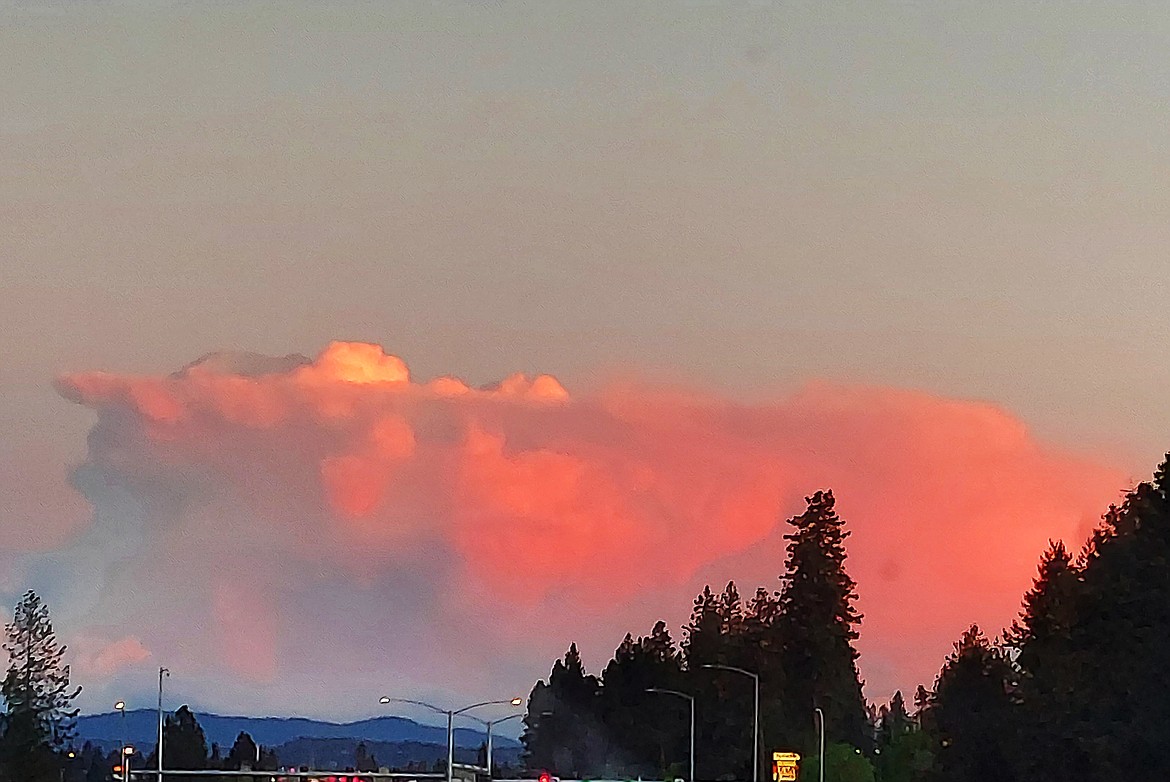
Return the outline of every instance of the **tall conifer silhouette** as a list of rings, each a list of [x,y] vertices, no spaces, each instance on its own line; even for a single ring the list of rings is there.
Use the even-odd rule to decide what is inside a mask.
[[[821,707],[825,716],[828,741],[843,741],[860,748],[868,748],[872,742],[856,661],[859,655],[854,647],[862,617],[853,605],[857,598],[855,581],[846,573],[845,522],[837,516],[832,491],[819,491],[807,499],[807,511],[789,521],[795,530],[786,536],[788,557],[777,621],[784,644],[785,704],[787,738],[809,748],[814,731],[814,708]]]

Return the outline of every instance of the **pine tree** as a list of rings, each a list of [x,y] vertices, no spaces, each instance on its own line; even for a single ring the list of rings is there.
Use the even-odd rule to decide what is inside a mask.
[[[761,696],[760,713],[761,750],[764,756],[760,761],[767,768],[768,744],[774,745],[784,735],[786,690],[785,686],[783,629],[778,621],[780,610],[779,593],[759,587],[747,606],[744,619],[744,652],[742,667],[759,675]]]
[[[704,665],[732,665],[741,667],[748,663],[747,621],[735,582],[729,582],[723,592],[717,596],[707,585],[694,601],[691,618],[684,630],[683,654],[687,671],[687,691],[696,696],[696,774],[701,778],[727,773],[739,775],[750,774],[752,741],[751,683],[738,676],[731,677],[717,671],[702,670]]]
[[[1075,740],[1076,726],[1072,719],[1077,686],[1076,655],[1072,647],[1072,636],[1081,586],[1081,572],[1062,542],[1052,542],[1042,557],[1033,587],[1025,595],[1020,617],[1008,632],[1008,643],[1016,652],[1015,662],[1018,673],[1016,728],[1018,743],[1016,764],[1022,775],[1034,780],[1074,778],[1085,768],[1085,760]]]
[[[205,735],[196,718],[187,705],[183,705],[172,715],[168,715],[164,723],[163,745],[164,767],[177,770],[198,770],[207,768],[208,747]]]
[[[743,622],[745,645],[749,652],[750,669],[759,673],[762,681],[769,680],[777,690],[782,679],[783,651],[783,640],[779,635],[779,626],[777,621],[780,611],[779,594],[759,587],[747,606]]]
[[[1,688],[6,706],[0,738],[0,778],[14,782],[58,782],[63,766],[62,751],[73,736],[77,710],[71,706],[81,687],[70,690],[70,668],[62,662],[66,648],[58,645],[47,605],[31,590],[17,603],[12,622],[6,626],[6,641],[2,647],[9,653],[10,664]]]
[[[647,743],[655,748],[656,770],[665,772],[672,762],[680,765],[686,756],[689,734],[689,707],[679,699],[672,698],[673,706],[659,702],[652,713],[658,724],[648,731]],[[682,658],[664,621],[658,620],[652,629],[650,635],[638,638],[639,658],[646,667],[645,679],[654,687],[679,689],[682,682]]]
[[[554,735],[557,727],[553,707],[553,696],[544,680],[535,683],[527,701],[526,713],[523,719],[524,726],[521,737],[523,747],[522,760],[526,768],[532,771],[549,771],[553,769],[553,751],[556,739]]]
[[[911,718],[906,708],[904,699],[900,690],[894,693],[888,705],[883,706],[879,712],[878,731],[878,746],[891,746],[895,738],[909,732],[913,726]]]
[[[1077,590],[1076,613],[1070,632],[1070,667],[1075,677],[1068,711],[1069,731],[1085,776],[1099,779],[1170,778],[1170,757],[1165,750],[1165,738],[1170,732],[1170,623],[1170,477],[1167,462],[1162,463],[1151,481],[1141,483],[1130,492],[1120,507],[1111,507],[1083,554]]]
[[[628,633],[603,671],[601,692],[602,712],[609,754],[607,770],[623,775],[659,776],[670,762],[685,759],[687,725],[685,704],[647,691],[651,687],[675,689],[679,688],[680,668],[678,654],[664,622],[658,621],[650,634],[636,640]]]
[[[843,521],[837,516],[832,491],[824,491],[807,498],[807,511],[789,521],[796,530],[787,536],[788,563],[783,580],[777,625],[784,643],[785,705],[784,741],[807,749],[813,745],[815,707],[821,707],[825,716],[827,741],[844,741],[857,748],[868,749],[871,744],[857,663],[858,653],[853,646],[862,617],[852,605],[857,598],[855,583],[845,570],[847,532]]]
[[[277,771],[281,766],[280,761],[275,749],[262,747],[260,749],[260,760],[257,766],[257,770],[268,771]],[[372,759],[376,760],[372,755]]]
[[[937,767],[941,779],[951,782],[982,782],[989,779],[1011,782],[1016,778],[1008,749],[1012,738],[1010,687],[1012,676],[1011,666],[1003,651],[993,646],[974,624],[962,637],[946,660],[937,680],[930,712],[938,744]]]
[[[930,692],[922,683],[916,686],[914,701],[914,710],[913,719],[918,727],[923,727],[923,719],[930,708],[932,697]]]
[[[654,684],[649,683],[646,668],[641,659],[640,647],[628,632],[602,673],[602,691],[601,718],[606,730],[609,753],[607,767],[617,769],[626,774],[648,775],[655,765],[652,751],[646,745],[646,732],[639,730],[644,716],[648,708],[647,700],[651,697],[645,690]]]
[[[918,714],[912,716],[908,711],[900,691],[895,692],[889,703],[881,707],[879,714],[875,763],[878,779],[882,782],[913,782],[925,779],[933,764],[932,737],[930,733],[919,729],[919,719],[928,707],[929,695],[920,684],[915,698],[919,703]]]
[[[598,701],[599,685],[597,678],[585,672],[577,647],[574,642],[563,659],[555,662],[547,686],[539,681],[530,696],[523,737],[526,762],[530,769],[550,771],[560,776],[573,777],[592,773],[605,753]]]
[[[730,581],[718,601],[718,613],[721,624],[721,634],[732,639],[742,639],[745,619],[743,606],[740,595],[734,581]]]
[[[258,754],[258,748],[252,737],[246,732],[241,731],[238,735],[225,760],[225,770],[241,770],[245,765],[255,770]],[[167,755],[170,756],[169,747],[167,747]]]
[[[566,718],[568,731],[566,737],[570,760],[569,766],[573,777],[596,776],[600,760],[605,756],[604,733],[599,716],[599,704],[598,699],[600,684],[596,677],[586,672],[575,643],[570,646],[563,660],[555,665],[550,675],[550,686],[557,701],[555,708],[560,710]]]
[[[709,586],[705,586],[703,590],[695,600],[690,620],[684,629],[682,648],[688,669],[697,670],[701,665],[719,662],[723,644],[722,636],[723,624],[719,599],[713,594]]]

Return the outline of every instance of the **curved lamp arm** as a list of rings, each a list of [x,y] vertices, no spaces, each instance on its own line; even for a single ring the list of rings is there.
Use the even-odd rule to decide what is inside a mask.
[[[717,664],[705,664],[700,667],[707,669],[715,669],[735,672],[752,678],[758,680],[759,676],[755,673],[744,669],[732,666]]]
[[[388,696],[384,696],[379,699],[380,704],[399,703],[411,704],[424,707],[441,714],[450,714],[449,710],[443,709],[432,704],[418,700],[401,698],[393,698]]]
[[[690,701],[694,701],[694,696],[676,690],[661,688],[647,688],[646,692],[670,694],[684,698]]]
[[[462,714],[473,709],[490,705],[507,705],[518,706],[523,703],[523,698],[515,697],[508,700],[497,700],[485,701],[472,704],[450,712],[455,715]]]

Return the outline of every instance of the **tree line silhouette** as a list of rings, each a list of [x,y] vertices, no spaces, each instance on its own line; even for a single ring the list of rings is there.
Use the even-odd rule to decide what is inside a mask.
[[[696,779],[751,779],[753,764],[751,680],[707,665],[731,665],[759,676],[761,778],[767,778],[771,750],[794,750],[802,754],[801,779],[817,779],[818,727],[814,710],[823,711],[826,740],[826,778],[839,782],[946,782],[1170,779],[1170,454],[1149,481],[1141,483],[1104,514],[1102,522],[1076,556],[1056,541],[1043,553],[1033,587],[1024,595],[1019,618],[994,640],[973,625],[958,639],[931,687],[919,685],[909,706],[900,691],[878,708],[863,701],[854,645],[862,619],[855,609],[856,586],[845,569],[847,532],[828,490],[808,497],[806,511],[790,520],[786,562],[778,591],[760,587],[745,603],[733,581],[719,595],[704,587],[677,644],[660,620],[646,636],[626,635],[599,677],[585,671],[575,643],[531,692],[522,735],[527,766],[569,778],[684,777],[688,758],[689,703],[649,689],[674,689],[696,697]]]

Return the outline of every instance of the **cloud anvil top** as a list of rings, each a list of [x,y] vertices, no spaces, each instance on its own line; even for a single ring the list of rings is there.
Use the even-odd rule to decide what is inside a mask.
[[[627,384],[572,396],[551,376],[516,376],[476,390],[452,377],[417,382],[402,361],[372,344],[332,343],[316,359],[216,354],[165,377],[80,372],[59,378],[61,394],[98,412],[87,457],[74,479],[96,511],[87,536],[112,535],[118,524],[134,523],[133,573],[156,582],[188,580],[184,589],[163,589],[151,602],[160,623],[151,633],[138,628],[144,654],[216,666],[244,682],[309,682],[309,671],[326,657],[296,639],[341,630],[355,609],[375,626],[416,628],[379,639],[380,665],[395,670],[431,643],[456,652],[424,659],[416,682],[489,680],[500,663],[451,641],[472,627],[485,642],[536,664],[555,652],[578,617],[599,617],[589,632],[605,634],[622,621],[648,622],[671,603],[665,596],[729,571],[770,579],[782,545],[782,522],[811,490],[832,484],[854,526],[851,548],[867,622],[861,649],[871,686],[889,687],[929,673],[960,621],[983,615],[990,621],[1011,617],[1037,551],[1050,536],[1082,536],[1122,482],[1118,471],[1037,441],[1013,416],[993,406],[900,389],[817,383],[773,402],[752,405],[659,387]],[[95,617],[88,645],[119,642],[109,631],[112,617]],[[114,604],[135,605],[129,583],[113,582],[100,587]],[[511,608],[486,625],[482,613],[502,604]],[[533,620],[547,629],[539,640],[525,637]],[[207,628],[207,633],[175,633],[177,627]],[[333,649],[330,665],[348,655]],[[520,677],[503,682],[522,690]],[[914,585],[932,582],[929,595]]]

